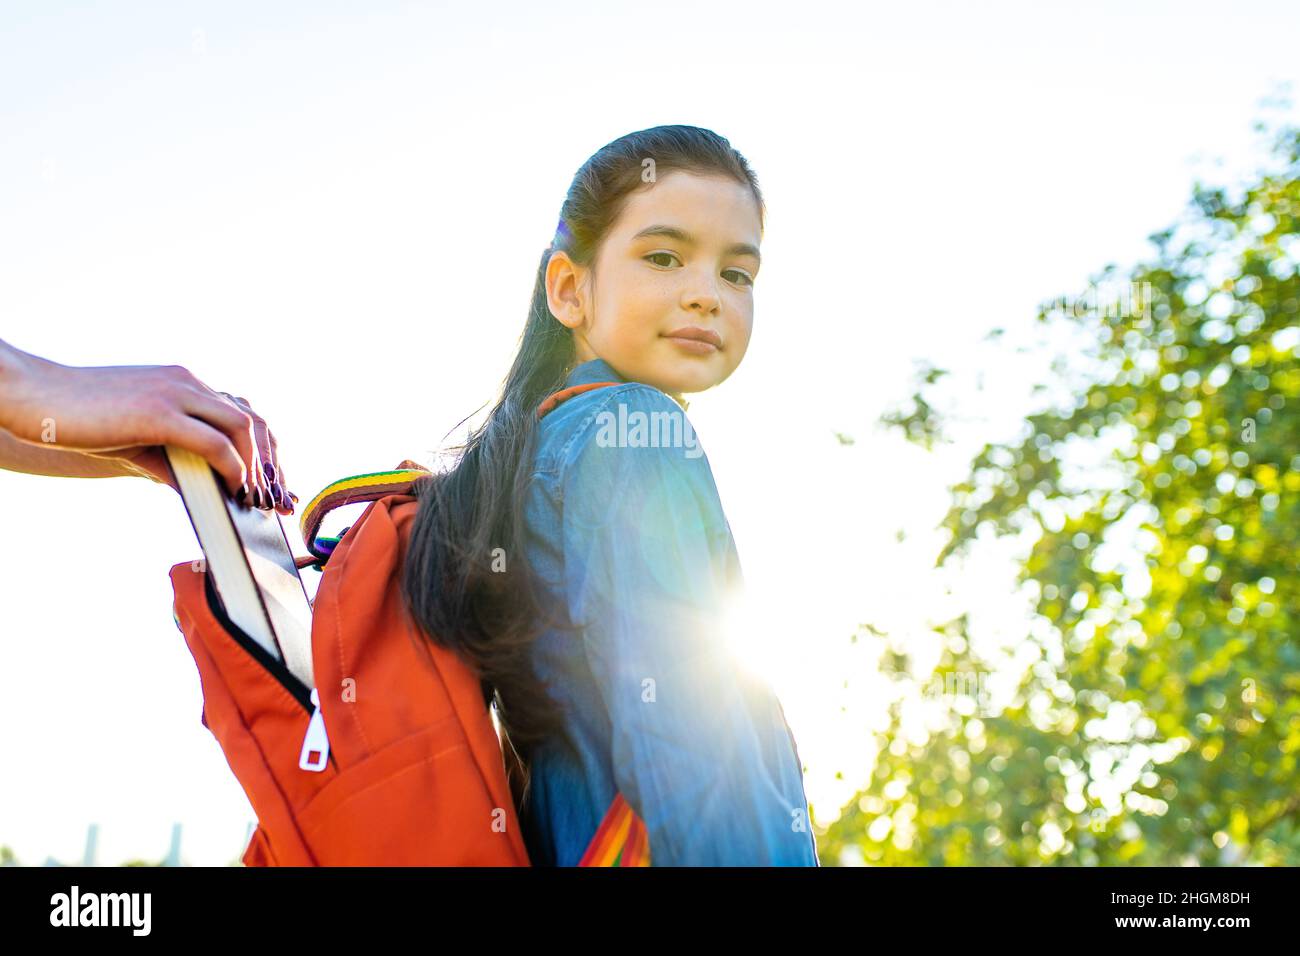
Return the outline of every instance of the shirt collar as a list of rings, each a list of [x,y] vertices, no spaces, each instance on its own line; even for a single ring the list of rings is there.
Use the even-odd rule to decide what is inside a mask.
[[[565,387],[602,382],[615,382],[624,383],[630,380],[618,373],[609,363],[602,359],[596,358],[579,364],[570,370],[565,380]],[[683,398],[679,400],[675,399],[685,412],[689,408],[689,402]]]
[[[616,371],[604,359],[596,358],[577,365],[571,370],[565,380],[565,387],[583,384],[612,381],[621,383],[629,381]]]

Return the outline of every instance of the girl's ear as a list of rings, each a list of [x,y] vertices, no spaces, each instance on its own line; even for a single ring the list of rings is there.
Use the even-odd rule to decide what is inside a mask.
[[[566,327],[577,329],[583,324],[584,310],[584,297],[582,285],[586,270],[572,261],[565,251],[556,251],[550,256],[546,271],[546,291],[550,312]]]

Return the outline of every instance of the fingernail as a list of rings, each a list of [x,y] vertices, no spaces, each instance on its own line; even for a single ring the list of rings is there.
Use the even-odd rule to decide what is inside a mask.
[[[292,502],[297,503],[300,501],[299,497],[295,494],[289,491],[289,497],[294,501]]]
[[[245,481],[241,486],[238,495],[239,500],[244,503],[248,503],[250,493],[248,483]]]
[[[279,482],[275,481],[271,487],[272,498],[275,505],[278,507],[282,505],[284,501],[283,492]]]
[[[263,463],[263,470],[269,482],[270,481],[274,481],[276,476],[274,465],[268,461]]]

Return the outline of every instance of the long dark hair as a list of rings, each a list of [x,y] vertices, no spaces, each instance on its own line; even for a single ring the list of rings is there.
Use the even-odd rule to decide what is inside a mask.
[[[554,242],[542,253],[520,346],[497,401],[483,424],[458,447],[454,467],[419,480],[415,492],[421,498],[405,566],[403,590],[408,607],[427,639],[456,651],[473,667],[495,702],[500,723],[527,782],[526,755],[536,744],[553,735],[566,744],[555,703],[531,667],[529,651],[534,638],[547,626],[565,628],[565,615],[541,589],[525,557],[523,504],[535,451],[538,404],[563,385],[576,356],[572,331],[553,316],[548,305],[545,277],[551,254],[562,249],[580,266],[592,264],[602,240],[634,191],[673,170],[728,176],[753,189],[762,222],[765,208],[756,178],[744,157],[716,132],[692,126],[670,125],[630,133],[602,147],[577,170],[563,203]],[[494,557],[505,556],[505,571],[494,567]]]

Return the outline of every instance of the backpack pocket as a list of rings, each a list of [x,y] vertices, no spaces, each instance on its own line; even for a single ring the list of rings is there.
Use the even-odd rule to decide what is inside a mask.
[[[495,807],[461,725],[454,715],[386,746],[355,765],[340,771],[297,815],[303,836],[322,866],[518,866],[506,828],[513,816],[504,808]]]

